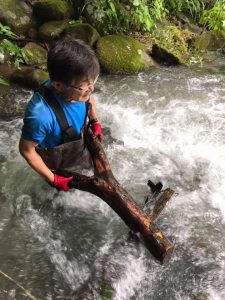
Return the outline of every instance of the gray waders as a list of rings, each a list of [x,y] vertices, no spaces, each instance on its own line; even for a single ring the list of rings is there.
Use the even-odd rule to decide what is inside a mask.
[[[62,108],[49,89],[45,86],[41,86],[37,91],[39,93],[44,97],[45,101],[49,104],[56,116],[56,118],[60,126],[62,133],[62,142],[60,145],[53,148],[46,148],[36,147],[36,151],[41,157],[45,163],[53,172],[58,174],[69,173],[80,173],[84,168],[89,170],[92,166],[90,155],[85,145],[85,134],[88,126],[87,123],[87,116],[90,109],[89,99],[86,103],[86,115],[84,125],[82,129],[81,134],[78,135],[75,131],[73,127],[68,124],[67,120]]]

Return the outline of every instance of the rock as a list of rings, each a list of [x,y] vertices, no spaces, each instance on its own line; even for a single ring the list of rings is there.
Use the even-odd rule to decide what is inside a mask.
[[[37,44],[32,42],[28,42],[23,49],[25,63],[28,65],[42,65],[46,64],[47,60],[47,52],[44,48]]]
[[[222,53],[225,54],[225,43],[222,49]]]
[[[183,64],[184,62],[179,56],[171,52],[165,48],[161,47],[156,44],[154,44],[152,48],[152,57],[159,63],[167,63],[172,65]]]
[[[27,5],[24,1],[12,0],[0,0],[0,22],[5,25],[9,26],[12,30],[14,32],[19,35],[21,34],[25,34],[31,26],[35,25],[36,23],[35,19],[32,16],[32,8]]]
[[[38,33],[37,29],[33,28],[30,28],[27,33],[27,37],[32,38],[30,39],[37,40],[38,38]]]
[[[80,19],[78,18],[80,17],[86,1],[84,0],[72,0],[74,11],[74,15],[76,19]]]
[[[45,81],[49,79],[49,76],[47,72],[40,69],[37,69],[29,67],[24,67],[19,70],[16,70],[13,74],[11,78],[12,81],[21,85],[22,86],[29,88],[35,89]]]
[[[177,12],[176,15],[177,20],[180,22],[182,29],[186,29],[194,33],[199,34],[200,34],[201,30],[201,29],[194,21],[194,20],[180,12]]]
[[[34,5],[34,6],[33,10],[35,15],[36,15],[43,20],[49,21],[50,20],[63,20],[67,19],[71,17],[73,13],[73,8],[71,2],[68,0],[37,0]]]
[[[38,33],[39,38],[44,41],[49,41],[60,38],[60,37],[68,26],[69,26],[69,20],[67,19],[68,20],[56,21],[49,21],[45,23],[39,28]]]
[[[222,48],[224,46],[225,42],[225,32],[221,31],[218,31],[212,30],[210,31],[206,31],[201,35],[197,37],[193,40],[193,45],[198,49],[204,51],[215,51]]]
[[[189,48],[189,40],[193,37],[193,33],[187,30],[182,30],[176,26],[170,25],[166,25],[166,26],[158,30],[156,38],[155,37],[155,42],[152,48],[152,56],[158,63],[179,64],[187,64],[188,60],[191,55]]]
[[[208,292],[199,292],[198,294],[194,295],[194,299],[192,300],[209,300],[209,298],[210,296]]]
[[[27,100],[31,94],[31,92],[27,90],[22,89],[21,87],[13,86],[12,88],[8,87],[7,93],[3,94],[2,98],[0,101],[0,119],[9,120],[15,119],[17,117],[22,117],[24,114],[25,109],[27,105]]]
[[[90,25],[86,23],[76,23],[71,25],[66,29],[66,33],[74,38],[83,40],[85,43],[91,46],[93,46],[100,37],[100,36],[96,29]]]
[[[99,59],[101,65],[107,72],[111,73],[128,74],[140,72],[148,69],[155,64],[154,63],[148,54],[147,48],[144,45],[130,37],[121,35],[109,35],[99,39],[96,46],[96,52]]]

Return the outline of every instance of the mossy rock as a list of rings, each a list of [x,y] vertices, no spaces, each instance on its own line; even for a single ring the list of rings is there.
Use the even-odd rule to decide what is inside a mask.
[[[219,49],[223,48],[223,47],[225,43],[225,32],[221,31],[217,31],[211,30],[212,31],[207,31],[202,34],[202,35],[195,38],[193,44],[197,49],[204,51],[215,51]]]
[[[23,49],[24,57],[24,59],[27,65],[42,65],[46,64],[47,60],[47,52],[44,48],[37,44],[32,42],[28,42]]]
[[[188,60],[192,54],[189,48],[189,40],[193,37],[193,33],[185,29],[183,31],[176,26],[170,25],[158,30],[152,50],[152,56],[158,63],[179,64],[187,64]]]
[[[152,47],[152,57],[159,63],[166,63],[171,65],[175,65],[182,64],[185,62],[178,56],[180,55],[175,54],[164,48],[159,46],[160,45],[154,44]]]
[[[33,10],[35,15],[36,15],[43,20],[62,20],[67,19],[71,17],[73,13],[73,8],[70,1],[68,0],[37,0],[35,3]]]
[[[12,82],[16,83],[27,88],[32,88],[32,89],[36,88],[40,85],[45,81],[49,79],[49,77],[48,73],[40,69],[25,67],[21,68],[21,69],[14,72],[11,78]]]
[[[69,20],[63,20],[61,21],[49,21],[43,24],[42,25],[39,29],[38,31],[38,35],[40,39],[45,41],[49,41],[60,38],[60,37],[68,26],[69,26]]]
[[[0,0],[0,22],[5,25],[9,26],[12,30],[14,32],[17,34],[25,34],[30,27],[36,24],[36,22],[32,15],[32,9],[24,2],[26,1],[10,0]]]
[[[154,63],[148,54],[148,50],[144,45],[130,37],[122,35],[109,35],[99,39],[96,46],[96,52],[99,59],[101,65],[106,71],[110,73],[125,74],[130,74],[145,71],[155,64]]]
[[[77,23],[70,25],[66,30],[66,34],[69,35],[74,38],[83,40],[85,43],[91,46],[93,46],[100,37],[100,36],[96,29],[90,25],[86,23]]]

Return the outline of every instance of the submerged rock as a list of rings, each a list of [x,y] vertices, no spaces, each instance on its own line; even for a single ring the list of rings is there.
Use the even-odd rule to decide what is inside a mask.
[[[73,13],[73,8],[71,2],[68,0],[37,0],[34,5],[34,6],[33,10],[35,15],[36,15],[43,20],[62,20],[67,19],[71,17]]]
[[[26,1],[10,0],[0,0],[0,22],[1,22],[5,25],[9,26],[16,34],[25,34],[31,26],[35,24],[36,22],[32,15],[32,9],[24,2]]]
[[[41,25],[38,31],[38,35],[40,38],[40,39],[45,41],[49,41],[60,38],[60,37],[68,26],[69,26],[69,20],[62,20],[58,21],[49,21]]]
[[[152,66],[154,66],[154,62],[148,54],[148,50],[144,45],[130,37],[121,35],[110,35],[101,38],[97,41],[96,52],[99,59],[100,63],[105,70],[110,73],[129,74],[140,72],[148,69]]]
[[[13,119],[17,117],[22,117],[24,113],[27,103],[27,101],[30,95],[31,95],[31,91],[22,89],[21,87],[13,86],[12,87],[8,87],[7,91],[8,92],[3,94],[0,100],[0,119],[9,120]],[[2,92],[1,87],[0,88],[0,92]]]
[[[91,46],[93,46],[100,37],[100,36],[96,29],[90,25],[86,23],[76,23],[71,25],[67,28],[66,33],[74,38],[83,40],[85,43]]]
[[[47,50],[44,49],[44,48],[37,44],[32,42],[28,42],[23,49],[24,55],[24,59],[27,65],[42,65],[46,64],[47,58]]]
[[[225,44],[225,32],[217,30],[218,31],[212,30],[210,31],[206,31],[201,35],[195,38],[193,44],[197,49],[204,51],[215,51],[222,48]]]
[[[209,300],[209,298],[210,296],[208,292],[201,292],[197,293],[195,296],[194,294],[194,299],[192,300]]]
[[[11,79],[14,83],[17,83],[21,85],[22,86],[33,89],[38,87],[40,85],[45,81],[49,79],[49,76],[47,72],[40,69],[37,69],[29,67],[24,67],[19,70],[15,71],[12,76]]]

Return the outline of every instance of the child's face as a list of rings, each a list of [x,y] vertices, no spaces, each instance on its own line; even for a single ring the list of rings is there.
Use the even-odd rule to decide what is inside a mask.
[[[88,100],[89,96],[93,93],[94,89],[94,85],[96,81],[97,80],[87,79],[89,78],[85,78],[78,83],[72,82],[72,84],[70,85],[66,85],[65,91],[64,95],[62,95],[64,99],[65,100],[72,103],[74,102],[81,101],[83,102]]]

